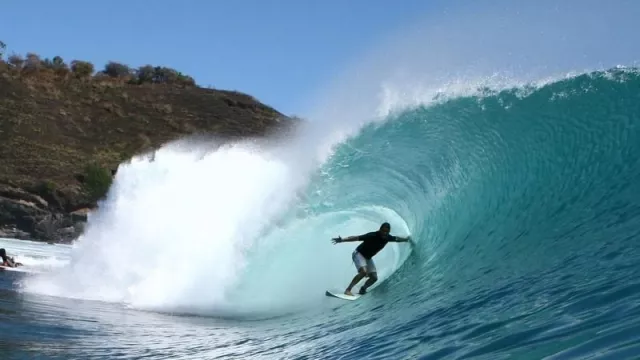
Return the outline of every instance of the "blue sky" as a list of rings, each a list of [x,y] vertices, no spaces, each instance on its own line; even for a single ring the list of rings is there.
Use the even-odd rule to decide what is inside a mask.
[[[337,0],[312,1],[292,0],[177,1],[173,0],[96,2],[75,0],[34,2],[19,0],[3,1],[0,25],[0,39],[6,43],[8,53],[34,52],[43,57],[61,56],[68,62],[74,59],[92,61],[99,70],[112,59],[135,67],[146,64],[168,66],[193,76],[200,85],[246,92],[287,114],[304,115],[306,105],[315,90],[340,72],[348,62],[358,57],[387,34],[414,22],[434,7],[433,2],[414,0],[393,1]]]

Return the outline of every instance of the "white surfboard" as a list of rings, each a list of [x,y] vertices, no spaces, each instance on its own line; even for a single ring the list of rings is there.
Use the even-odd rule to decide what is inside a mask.
[[[356,293],[353,295],[348,295],[344,294],[344,291],[337,291],[327,290],[326,292],[326,296],[339,298],[345,300],[353,301],[358,299],[358,298],[362,296],[362,295]]]

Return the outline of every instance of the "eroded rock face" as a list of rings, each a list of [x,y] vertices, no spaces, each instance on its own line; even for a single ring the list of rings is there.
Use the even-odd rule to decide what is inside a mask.
[[[62,211],[56,206],[51,206],[43,199],[20,189],[3,186],[0,189],[0,211],[0,237],[35,240],[53,242],[70,242],[81,234],[87,216],[81,217]]]
[[[15,228],[8,227],[6,228],[1,228],[0,231],[0,237],[3,238],[8,238],[25,240],[29,240],[31,237],[29,233],[20,230]]]

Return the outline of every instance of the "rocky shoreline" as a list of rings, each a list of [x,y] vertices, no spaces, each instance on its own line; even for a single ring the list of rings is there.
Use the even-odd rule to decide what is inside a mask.
[[[41,241],[56,243],[70,243],[74,240],[83,232],[86,222],[89,209],[81,209],[71,212],[67,212],[52,205],[38,195],[30,193],[20,189],[5,186],[0,188],[0,225],[0,237],[26,240]]]

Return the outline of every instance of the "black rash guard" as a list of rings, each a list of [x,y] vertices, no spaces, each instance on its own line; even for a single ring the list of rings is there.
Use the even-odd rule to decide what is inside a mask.
[[[397,237],[390,235],[382,235],[379,231],[374,231],[357,237],[363,242],[355,249],[366,259],[370,259],[386,246],[389,241],[395,241]]]

